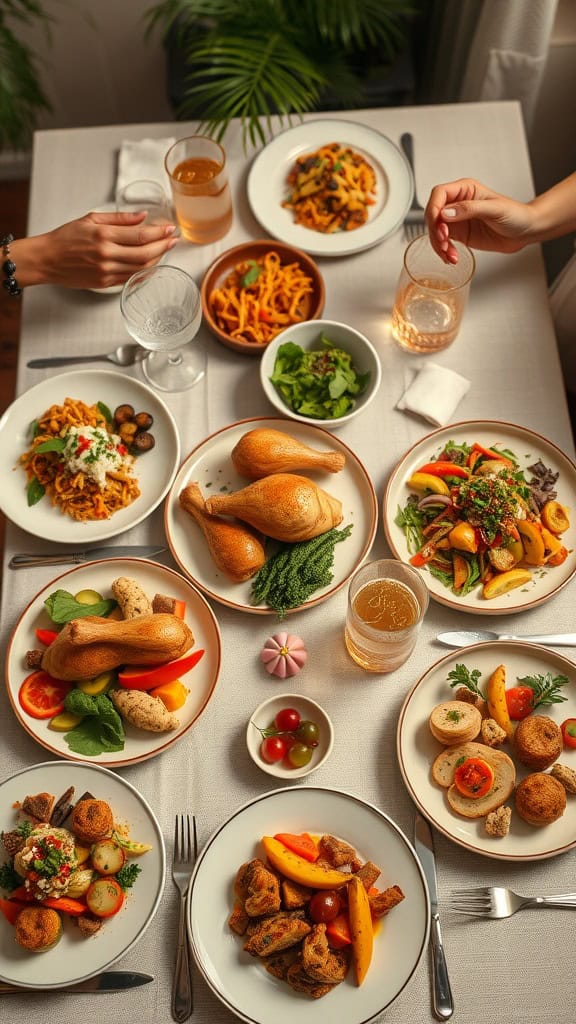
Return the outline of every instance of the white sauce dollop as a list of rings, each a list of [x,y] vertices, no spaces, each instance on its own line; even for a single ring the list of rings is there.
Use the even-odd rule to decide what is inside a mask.
[[[104,428],[85,426],[79,427],[71,426],[66,435],[66,444],[61,457],[71,473],[81,471],[98,485],[101,491],[106,485],[106,473],[123,470],[128,473],[132,472],[132,460],[121,438],[115,434],[109,434]]]

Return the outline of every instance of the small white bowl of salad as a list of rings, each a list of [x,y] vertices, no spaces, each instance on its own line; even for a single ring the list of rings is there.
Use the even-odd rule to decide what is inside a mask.
[[[296,421],[333,429],[346,423],[366,409],[377,393],[381,382],[381,363],[375,348],[367,337],[352,327],[341,322],[320,319],[297,324],[285,329],[270,342],[263,353],[260,365],[260,376],[263,389],[268,399],[280,413]]]

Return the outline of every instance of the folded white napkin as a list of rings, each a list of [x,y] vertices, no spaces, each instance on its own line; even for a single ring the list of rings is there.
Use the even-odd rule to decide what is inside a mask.
[[[442,426],[448,423],[461,400],[470,388],[470,381],[454,371],[429,361],[421,361],[419,370],[410,385],[397,403],[396,408],[416,414],[437,426]]]
[[[148,138],[137,141],[124,141],[121,146],[119,154],[115,196],[118,197],[122,188],[134,181],[143,179],[157,181],[164,189],[168,198],[171,194],[169,177],[164,166],[164,159],[168,149],[176,142],[175,138],[164,138],[156,139]]]

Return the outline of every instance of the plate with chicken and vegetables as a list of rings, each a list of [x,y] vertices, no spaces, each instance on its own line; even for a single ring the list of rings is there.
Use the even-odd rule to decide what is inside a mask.
[[[12,709],[20,725],[43,747],[62,758],[114,766],[133,764],[155,756],[182,738],[197,721],[211,698],[220,673],[221,641],[216,617],[201,593],[175,571],[147,560],[126,558],[95,561],[69,570],[41,590],[22,613],[9,641],[5,666],[6,685]]]
[[[500,421],[466,421],[436,430],[415,444],[395,467],[389,479],[382,506],[385,534],[395,557],[420,569],[433,599],[453,609],[484,615],[511,614],[533,608],[555,595],[572,580],[576,571],[576,465],[561,449],[541,435],[522,426]]]
[[[326,429],[276,418],[245,419],[221,429],[197,446],[183,462],[165,504],[165,532],[173,556],[181,569],[206,595],[234,609],[259,614],[283,614],[315,606],[342,588],[369,552],[377,526],[377,498],[367,470],[351,449]]]
[[[386,813],[352,794],[322,787],[292,787],[263,794],[238,809],[212,836],[199,856],[188,894],[188,928],[194,959],[211,989],[231,1012],[251,1024],[292,1024],[295,1016],[304,1024],[327,1024],[334,1020],[363,1024],[381,1014],[410,983],[426,950],[431,910],[421,866],[408,839]]]

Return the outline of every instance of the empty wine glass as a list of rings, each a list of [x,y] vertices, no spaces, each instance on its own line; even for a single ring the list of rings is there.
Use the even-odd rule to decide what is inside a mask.
[[[146,378],[151,385],[162,391],[181,391],[193,387],[205,374],[205,353],[201,346],[190,346],[201,324],[201,303],[199,290],[190,275],[178,268],[166,265],[158,265],[133,274],[124,285],[121,297],[121,310],[128,333],[148,352],[141,363]]]

